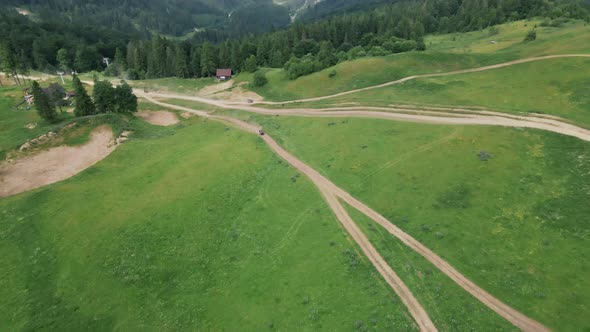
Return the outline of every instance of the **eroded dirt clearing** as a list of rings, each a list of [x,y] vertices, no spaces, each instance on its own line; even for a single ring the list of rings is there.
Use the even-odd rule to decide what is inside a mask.
[[[115,150],[116,146],[114,142],[112,129],[104,124],[92,131],[89,140],[86,144],[78,146],[62,146],[49,149],[11,162],[5,161],[0,163],[0,198],[20,193],[60,181],[73,176],[102,160]]]
[[[179,123],[179,120],[175,113],[167,111],[139,111],[136,115],[140,118],[154,125],[163,126],[170,126]]]
[[[237,84],[232,80],[214,85],[207,86],[199,90],[197,95],[200,97],[230,102],[247,103],[251,102],[256,103],[262,102],[264,98],[256,93],[245,88],[246,82],[242,82]]]

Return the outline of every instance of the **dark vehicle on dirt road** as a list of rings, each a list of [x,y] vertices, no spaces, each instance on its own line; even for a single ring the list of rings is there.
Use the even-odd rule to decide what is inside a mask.
[[[264,136],[265,134],[263,130],[261,129],[260,128],[259,133],[260,136]]]

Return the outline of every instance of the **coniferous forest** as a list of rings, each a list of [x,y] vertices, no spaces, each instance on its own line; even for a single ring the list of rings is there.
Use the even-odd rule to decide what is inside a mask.
[[[508,21],[540,16],[552,19],[558,18],[589,19],[588,2],[575,0],[550,1],[532,0],[467,0],[401,1],[383,4],[379,1],[351,14],[330,16],[325,13],[330,2],[321,3],[322,15],[312,8],[303,18],[290,24],[285,20],[286,8],[281,9],[269,2],[253,1],[251,6],[238,6],[225,30],[216,29],[214,19],[184,38],[166,38],[166,34],[181,34],[198,21],[197,15],[209,15],[213,17],[234,5],[231,1],[217,2],[176,0],[180,5],[174,8],[188,8],[189,15],[168,12],[155,1],[148,1],[141,7],[133,1],[127,1],[119,8],[114,1],[104,1],[104,6],[88,5],[68,6],[58,1],[25,1],[13,0],[13,5],[0,8],[0,71],[11,74],[25,74],[31,69],[51,72],[70,69],[80,72],[106,69],[103,58],[108,57],[113,65],[108,68],[107,74],[132,79],[171,77],[206,77],[214,75],[217,68],[231,68],[236,72],[255,69],[259,66],[279,68],[284,67],[291,79],[317,71],[343,61],[369,55],[375,56],[426,49],[423,39],[424,34],[469,31],[483,29]],[[23,2],[38,11],[23,14],[13,6]],[[59,10],[63,14],[51,16],[52,10]],[[166,15],[148,15],[153,12]],[[322,19],[314,19],[314,10],[316,15]],[[268,19],[258,19],[261,14]],[[79,1],[69,1],[70,5]]]

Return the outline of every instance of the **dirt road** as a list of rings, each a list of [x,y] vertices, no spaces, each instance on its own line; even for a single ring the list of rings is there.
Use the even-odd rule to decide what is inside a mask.
[[[353,197],[348,193],[334,184],[315,170],[286,151],[267,134],[261,137],[273,151],[288,162],[295,168],[307,176],[319,189],[338,219],[367,256],[371,262],[408,308],[410,312],[422,330],[431,331],[436,329],[426,313],[407,287],[387,264],[344,210],[337,199],[341,199],[378,223],[411,248],[419,253],[460,286],[490,308],[523,331],[549,331],[546,327],[515,310],[476,285],[440,257],[419,242],[408,234],[404,232],[378,213]],[[146,99],[159,105],[192,113],[209,118],[229,122],[249,132],[257,134],[258,127],[231,117],[217,116],[211,115],[206,112],[166,103],[156,100],[150,96],[145,96]]]
[[[453,125],[488,125],[510,127],[538,129],[557,133],[578,138],[590,142],[590,130],[586,129],[561,121],[556,118],[533,116],[520,116],[496,112],[486,111],[468,113],[462,112],[458,113],[429,111],[417,109],[408,109],[377,107],[359,107],[314,109],[308,108],[286,109],[269,109],[253,106],[229,104],[219,101],[208,100],[203,98],[183,95],[160,93],[145,93],[141,91],[136,91],[137,96],[145,98],[149,97],[153,101],[157,98],[178,99],[201,102],[226,109],[234,109],[264,115],[280,115],[306,117],[348,117],[371,118],[422,123]]]

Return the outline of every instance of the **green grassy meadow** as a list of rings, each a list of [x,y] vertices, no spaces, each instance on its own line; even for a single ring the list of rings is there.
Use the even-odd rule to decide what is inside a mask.
[[[485,107],[492,110],[516,114],[537,113],[544,113],[565,118],[590,128],[590,79],[588,75],[590,68],[590,58],[561,58],[525,63],[503,68],[479,72],[441,77],[416,79],[397,85],[356,93],[325,101],[324,105],[355,102],[365,105],[381,106],[395,104],[461,106],[472,106]]]
[[[289,151],[373,208],[426,245],[483,288],[510,305],[554,329],[583,330],[590,327],[580,317],[586,317],[590,300],[590,285],[586,277],[589,267],[584,258],[590,254],[587,244],[590,233],[585,220],[590,211],[590,180],[590,145],[580,140],[540,131],[501,128],[497,127],[427,125],[363,119],[314,119],[252,116],[253,120],[259,123]]]
[[[535,19],[534,20],[510,22],[496,26],[497,30],[496,34],[490,32],[490,29],[470,32],[435,35],[426,36],[425,41],[428,51],[451,53],[490,53],[494,54],[501,53],[517,53],[521,58],[544,55],[576,53],[590,53],[590,27],[587,23],[579,21],[571,21],[559,27],[544,27],[540,24],[545,20]],[[537,38],[534,42],[523,43],[524,36],[533,28],[537,33]]]
[[[0,200],[0,298],[0,330],[222,330],[233,331],[296,330],[412,330],[416,328],[404,306],[356,249],[312,185],[271,153],[257,137],[216,122],[192,118],[172,127],[155,127],[132,117],[127,125],[133,132],[131,139],[100,163],[66,181]]]

